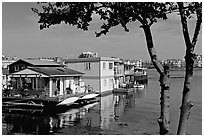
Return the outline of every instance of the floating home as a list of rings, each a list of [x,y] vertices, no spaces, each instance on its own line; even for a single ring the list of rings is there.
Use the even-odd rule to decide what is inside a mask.
[[[94,91],[104,92],[108,91],[112,91],[118,85],[117,81],[115,84],[115,75],[114,70],[115,66],[115,62],[118,62],[119,60],[118,58],[104,57],[90,57],[88,58],[84,58],[68,59],[64,60],[65,64],[67,64],[69,68],[76,70],[85,74],[85,75],[82,76],[82,80],[85,82],[86,86],[90,85],[92,87]]]
[[[51,97],[59,95],[69,94],[73,94],[85,91],[84,82],[82,82],[81,78],[84,74],[80,72],[68,68],[56,67],[27,67],[26,69],[10,74],[12,80],[14,90],[15,89],[19,89],[17,88],[21,87],[26,90],[45,91],[43,92],[50,96]],[[68,93],[67,89],[71,89],[69,93]]]

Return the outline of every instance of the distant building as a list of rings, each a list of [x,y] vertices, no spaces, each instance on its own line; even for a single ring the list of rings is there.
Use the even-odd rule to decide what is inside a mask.
[[[8,82],[10,81],[9,72],[7,68],[2,68],[2,87],[3,89],[7,89],[10,83]]]
[[[8,70],[8,66],[16,61],[14,60],[2,60],[2,68],[7,68]]]
[[[197,67],[201,68],[202,66],[202,55],[197,55],[196,60],[194,63],[194,66]]]
[[[168,59],[164,61],[163,64],[166,64],[170,66],[170,68],[181,68],[183,65],[183,63],[181,59]]]
[[[135,63],[135,67],[140,68],[142,67],[142,60],[136,60]]]
[[[17,60],[17,57],[11,57],[2,55],[2,87],[3,89],[10,88],[9,85],[10,87],[10,82],[9,69],[9,65],[13,63]]]
[[[93,89],[93,90],[102,92],[107,91],[113,90],[115,81],[114,74],[114,63],[115,61],[119,61],[119,59],[107,57],[91,57],[89,58],[83,58],[69,59],[65,59],[65,64],[67,64],[69,68],[76,70],[85,74],[86,75],[82,76],[82,80],[84,81],[86,86],[90,85]]]

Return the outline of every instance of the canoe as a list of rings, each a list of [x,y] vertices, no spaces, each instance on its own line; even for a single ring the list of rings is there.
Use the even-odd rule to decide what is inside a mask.
[[[92,99],[100,95],[98,94],[96,94],[92,93],[94,94],[89,94],[84,96],[78,99]]]
[[[64,100],[58,104],[57,103],[57,107],[59,105],[71,105],[72,104],[80,98],[78,97],[71,97],[69,98],[68,98]]]

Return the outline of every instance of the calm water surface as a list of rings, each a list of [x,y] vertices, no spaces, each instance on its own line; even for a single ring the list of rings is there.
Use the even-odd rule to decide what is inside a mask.
[[[159,134],[159,127],[157,122],[160,112],[160,89],[158,81],[159,77],[156,71],[152,70],[148,70],[149,78],[150,78],[147,85],[145,85],[145,89],[141,90],[136,90],[131,93],[134,93],[129,95],[119,94],[113,94],[108,96],[102,97],[100,102],[88,105],[82,108],[78,109],[73,109],[61,114],[55,116],[41,115],[10,114],[3,113],[2,119],[3,123],[2,126],[2,130],[3,134],[50,134],[62,134],[66,135],[83,134],[121,134],[125,135],[144,134]],[[187,134],[194,135],[202,135],[202,71],[196,71],[192,80],[192,88],[191,99],[194,103],[194,106],[191,110],[190,120],[188,121]],[[170,122],[171,120],[170,129],[170,134],[176,134],[180,111],[179,108],[181,104],[181,97],[182,93],[184,76],[184,72],[180,71],[171,72],[171,86],[170,93],[171,97],[170,102]]]

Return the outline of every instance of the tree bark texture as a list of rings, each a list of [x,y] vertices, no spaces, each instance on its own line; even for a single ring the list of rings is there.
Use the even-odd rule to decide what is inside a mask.
[[[170,83],[169,78],[169,67],[165,66],[163,67],[161,63],[159,61],[157,57],[156,51],[155,51],[151,33],[150,26],[147,25],[142,27],[145,33],[146,40],[147,44],[147,46],[151,59],[152,62],[154,66],[160,75],[160,80],[159,80],[161,88],[161,93],[160,91],[161,96],[160,100],[161,100],[160,104],[161,108],[160,116],[158,119],[158,121],[160,129],[160,134],[163,135],[167,134],[169,131],[169,122],[170,124],[169,117],[169,101],[170,97],[169,92]]]
[[[184,7],[184,3],[182,2],[178,2],[179,9],[182,27],[183,34],[186,46],[186,51],[185,60],[186,64],[185,79],[184,83],[182,100],[182,104],[180,108],[180,116],[178,128],[177,133],[179,135],[185,135],[186,133],[186,128],[187,122],[189,118],[190,114],[190,110],[193,105],[193,103],[194,102],[190,101],[191,83],[191,78],[193,75],[193,69],[195,57],[194,50],[197,40],[198,35],[201,27],[202,19],[202,15],[201,8],[198,8],[196,9],[197,19],[196,25],[193,38],[191,42],[188,30],[187,18],[184,13],[185,12]],[[197,4],[199,3],[195,3]],[[196,5],[198,6],[200,5]]]

